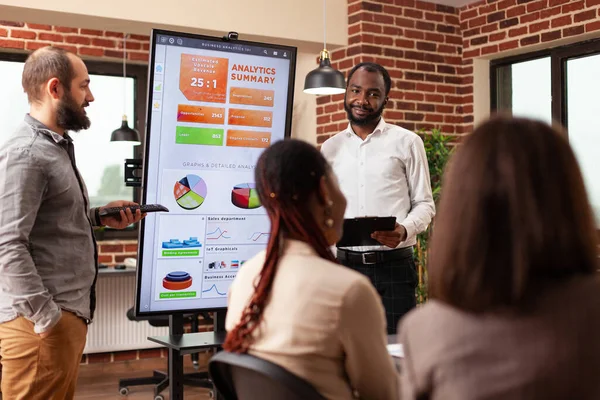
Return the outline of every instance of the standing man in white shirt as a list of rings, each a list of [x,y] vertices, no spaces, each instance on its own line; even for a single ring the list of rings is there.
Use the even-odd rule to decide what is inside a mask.
[[[385,122],[382,116],[391,87],[391,79],[386,69],[376,63],[362,63],[355,66],[348,75],[344,106],[350,120],[347,129],[328,139],[322,146],[322,152],[333,168],[348,202],[345,218],[365,216],[396,216],[395,230],[374,232],[372,236],[381,246],[342,247],[337,249],[337,258],[342,264],[367,275],[379,293],[386,311],[388,334],[394,334],[401,317],[416,305],[415,290],[418,282],[413,252],[417,234],[425,230],[436,212],[432,195],[429,171],[423,142],[418,135],[408,130]]]

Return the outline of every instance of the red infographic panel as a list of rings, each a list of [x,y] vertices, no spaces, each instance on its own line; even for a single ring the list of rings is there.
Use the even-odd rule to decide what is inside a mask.
[[[218,103],[226,103],[227,88],[228,59],[223,58],[185,54],[181,54],[180,81],[180,90],[188,100]]]

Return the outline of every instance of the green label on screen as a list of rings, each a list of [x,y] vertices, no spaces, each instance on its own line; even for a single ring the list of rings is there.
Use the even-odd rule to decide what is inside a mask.
[[[189,298],[196,297],[196,291],[188,291],[186,292],[168,292],[160,293],[159,297],[162,299],[184,298]]]
[[[224,141],[224,129],[208,128],[201,128],[182,126],[176,126],[176,143],[181,144],[211,145],[216,146],[222,146]]]
[[[200,250],[195,249],[191,249],[189,250],[163,250],[162,252],[162,256],[165,257],[180,257],[178,256],[184,257],[199,256]]]

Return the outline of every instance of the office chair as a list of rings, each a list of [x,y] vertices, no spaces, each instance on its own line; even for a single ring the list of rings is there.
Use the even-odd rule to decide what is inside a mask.
[[[154,385],[154,400],[165,400],[161,394],[169,385],[168,373],[154,370],[152,377],[131,378],[119,380],[119,391],[122,396],[128,396],[130,386]],[[183,383],[186,385],[211,389],[210,393],[212,398],[213,384],[209,376],[208,372],[185,373]],[[135,317],[133,307],[127,311],[126,315],[129,320],[138,322],[147,320],[149,324],[156,327],[162,327],[169,326],[169,315],[154,316],[150,318],[139,319]],[[192,332],[198,332],[198,317],[201,315],[206,322],[213,323],[208,313],[184,314],[184,323],[190,323]],[[199,368],[199,354],[195,353],[191,355],[195,370]]]
[[[222,351],[211,358],[209,362],[209,373],[215,387],[225,400],[326,400],[312,385],[283,368],[271,362],[246,354],[239,354]]]

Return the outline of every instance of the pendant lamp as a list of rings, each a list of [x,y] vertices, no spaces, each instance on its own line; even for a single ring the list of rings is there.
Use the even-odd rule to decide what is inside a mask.
[[[320,63],[319,67],[308,73],[305,79],[304,92],[309,94],[322,95],[331,95],[344,93],[346,89],[345,79],[342,73],[331,66],[330,54],[326,48],[326,0],[323,0],[324,48],[320,54]]]
[[[123,75],[124,97],[123,102],[124,106],[124,110],[121,127],[113,131],[111,135],[111,142],[133,142],[134,145],[139,145],[140,143],[139,133],[136,130],[129,127],[126,112],[126,101],[127,95],[126,74],[126,34],[124,34],[123,39]]]

